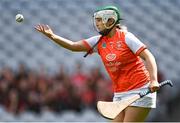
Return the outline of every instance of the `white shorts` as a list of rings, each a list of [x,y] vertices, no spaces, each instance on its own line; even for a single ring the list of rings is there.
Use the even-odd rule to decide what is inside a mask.
[[[156,99],[157,93],[155,92],[153,93],[151,93],[137,100],[131,104],[129,105],[132,106],[140,107],[151,108],[156,108]],[[137,94],[143,91],[148,88],[149,84],[149,83],[137,89],[131,90],[126,92],[114,93],[113,102],[116,101],[124,100],[129,97],[133,95]]]

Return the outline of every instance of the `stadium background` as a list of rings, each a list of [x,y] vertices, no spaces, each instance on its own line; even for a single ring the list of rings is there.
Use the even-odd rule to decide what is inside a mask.
[[[101,99],[110,100],[112,96],[111,89],[111,83],[107,76],[105,71],[98,56],[94,54],[83,59],[83,53],[73,53],[60,47],[34,30],[34,26],[39,23],[47,24],[51,26],[55,33],[61,36],[75,41],[90,37],[97,34],[93,26],[92,13],[98,7],[108,5],[115,5],[119,6],[123,17],[125,19],[122,23],[128,27],[128,30],[132,32],[145,43],[155,56],[158,64],[159,72],[159,81],[170,79],[174,82],[174,89],[166,88],[162,89],[158,94],[157,109],[153,110],[146,121],[180,121],[178,115],[180,112],[180,93],[179,89],[180,59],[180,55],[179,51],[180,45],[179,37],[180,31],[179,25],[180,19],[180,0],[89,0],[12,0],[0,0],[0,6],[1,15],[0,24],[0,121],[107,121],[96,112],[95,105],[97,100]],[[23,14],[25,18],[24,23],[15,23],[15,15],[19,13]]]

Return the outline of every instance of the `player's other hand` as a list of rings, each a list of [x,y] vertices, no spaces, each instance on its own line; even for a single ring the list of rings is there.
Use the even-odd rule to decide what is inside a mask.
[[[151,92],[155,92],[155,91],[159,90],[160,86],[159,88],[159,83],[156,81],[151,81],[149,87],[151,91]]]
[[[53,32],[51,28],[47,25],[41,24],[39,24],[34,27],[37,31],[38,31],[42,33],[48,37],[51,37],[53,34]]]

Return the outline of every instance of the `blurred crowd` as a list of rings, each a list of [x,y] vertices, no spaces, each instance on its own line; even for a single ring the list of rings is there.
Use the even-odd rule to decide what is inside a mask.
[[[111,83],[110,79],[106,79],[98,67],[93,67],[88,73],[82,72],[82,65],[79,63],[77,63],[75,68],[72,73],[68,72],[64,66],[60,66],[59,70],[54,74],[48,74],[46,70],[42,66],[41,70],[37,71],[28,69],[24,64],[20,64],[18,70],[13,70],[9,67],[4,67],[0,72],[0,105],[4,106],[7,111],[12,113],[17,114],[27,111],[38,113],[41,113],[42,110],[48,110],[56,112],[60,112],[66,110],[73,110],[79,112],[85,108],[89,108],[96,109],[96,104],[97,100],[111,100],[112,96]]]
[[[18,69],[14,70],[10,67],[6,66],[0,70],[0,106],[3,106],[7,112],[17,115],[24,112],[30,112],[40,114],[45,110],[50,111],[56,113],[60,113],[66,110],[71,110],[76,112],[80,112],[87,108],[94,109],[96,112],[96,104],[98,100],[104,100],[108,101],[112,100],[112,84],[108,76],[98,67],[93,67],[87,70],[79,61],[77,63],[70,73],[64,65],[59,66],[58,71],[52,74],[48,73],[45,67],[40,66],[38,70],[33,69],[29,69],[25,64],[19,64]],[[158,91],[157,106],[149,120],[152,121],[176,121],[180,120],[179,118],[180,100],[180,92],[175,86],[173,90],[167,87]],[[161,72],[158,72],[158,81],[161,82],[165,78]]]

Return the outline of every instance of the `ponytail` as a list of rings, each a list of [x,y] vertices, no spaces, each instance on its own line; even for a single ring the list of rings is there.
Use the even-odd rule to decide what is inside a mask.
[[[117,24],[116,27],[117,28],[123,31],[128,31],[127,27],[124,25]]]

